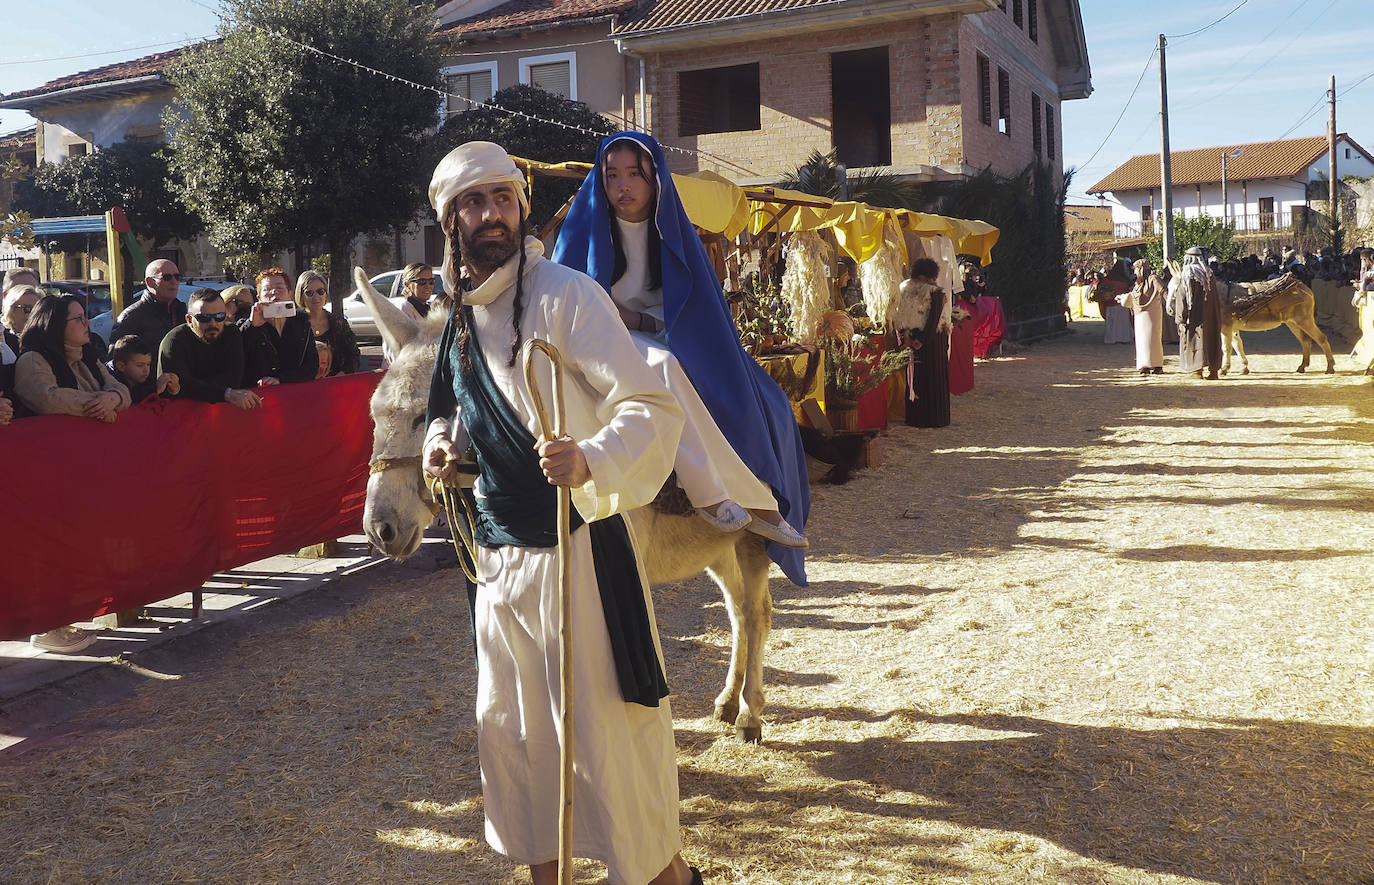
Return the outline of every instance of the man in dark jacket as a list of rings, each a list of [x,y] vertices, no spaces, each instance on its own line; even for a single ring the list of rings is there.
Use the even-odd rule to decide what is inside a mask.
[[[243,410],[254,408],[262,403],[257,392],[240,388],[244,372],[244,351],[239,331],[234,325],[226,323],[226,309],[222,296],[214,290],[203,287],[191,295],[186,321],[168,334],[162,341],[159,351],[159,372],[177,374],[182,396],[209,403],[228,402]]]
[[[155,348],[170,331],[185,322],[188,308],[177,299],[181,276],[176,264],[168,260],[160,259],[149,263],[145,271],[145,290],[136,301],[119,314],[110,334],[112,342],[126,335],[137,335]]]

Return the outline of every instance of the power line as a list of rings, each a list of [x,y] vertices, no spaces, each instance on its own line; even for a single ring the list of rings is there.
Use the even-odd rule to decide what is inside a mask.
[[[1242,0],[1237,5],[1224,15],[1207,25],[1199,29],[1182,34],[1176,35],[1165,35],[1167,39],[1174,40],[1193,36],[1199,34],[1224,21],[1249,2],[1249,0]]]
[[[1129,107],[1143,80],[1159,47],[1153,47],[1139,77],[1116,120],[1107,134],[1096,149],[1081,166],[1087,166],[1098,155],[1117,128]]]
[[[1316,24],[1339,0],[1333,0],[1319,13],[1313,17],[1285,43],[1262,63],[1243,76],[1238,78],[1224,90],[1209,95],[1200,101],[1181,107],[1179,111],[1185,111],[1208,104],[1225,95],[1243,83],[1249,82],[1258,73],[1264,69]],[[1280,27],[1310,0],[1303,0],[1260,41],[1256,48],[1263,45]]]
[[[183,40],[165,41],[137,46],[130,46],[117,49],[105,50],[67,56],[43,58],[31,58],[0,62],[0,66],[24,65],[92,58],[167,46],[187,46],[209,39],[207,36],[190,41]]]
[[[471,109],[484,107],[527,120],[599,137],[603,137],[608,134],[552,119],[548,119],[500,106],[491,102],[479,102],[462,95],[448,92],[435,86],[419,83],[369,66],[355,60],[343,57],[299,41],[287,35],[272,31],[245,19],[243,23],[266,35],[292,44],[299,48],[341,64],[349,65],[357,69],[392,82],[424,91],[429,91],[447,99],[458,99],[467,103]],[[707,159],[753,176],[759,176],[757,172],[723,157],[708,152],[679,147],[659,142],[663,150]],[[227,20],[222,14],[198,0],[188,0],[192,3],[213,12],[223,20]]]

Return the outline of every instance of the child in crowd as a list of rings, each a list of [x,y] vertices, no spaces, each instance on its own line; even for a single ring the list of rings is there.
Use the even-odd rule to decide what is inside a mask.
[[[114,379],[129,388],[133,404],[137,404],[152,396],[176,396],[179,392],[179,378],[173,373],[164,373],[154,378],[152,374],[153,360],[153,348],[139,336],[127,335],[119,338],[109,352],[110,358],[106,365]]]
[[[1352,304],[1357,307],[1363,306],[1366,302],[1369,293],[1374,292],[1374,249],[1365,248],[1360,251],[1360,268],[1358,278],[1354,281],[1355,289]]]

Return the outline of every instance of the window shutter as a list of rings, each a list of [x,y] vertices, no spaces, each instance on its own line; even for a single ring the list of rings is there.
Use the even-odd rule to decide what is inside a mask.
[[[980,106],[979,111],[979,119],[981,124],[990,126],[992,122],[991,85],[990,63],[988,58],[980,53],[977,57],[979,93]]]
[[[478,104],[490,101],[492,97],[492,79],[490,70],[484,70],[454,74],[446,78],[446,89],[450,96],[447,100],[448,116],[470,110]]]
[[[1031,99],[1031,118],[1033,151],[1037,157],[1041,156],[1043,148],[1042,121],[1042,101],[1038,95],[1032,94]]]
[[[547,92],[567,98],[571,98],[571,65],[567,62],[554,62],[556,63],[534,65],[529,68],[530,84]]]

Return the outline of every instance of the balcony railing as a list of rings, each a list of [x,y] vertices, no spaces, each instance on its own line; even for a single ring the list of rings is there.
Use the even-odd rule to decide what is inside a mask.
[[[1319,221],[1320,216],[1307,207],[1295,206],[1286,214],[1278,211],[1260,212],[1229,216],[1229,220],[1237,233],[1256,233],[1274,231],[1304,232]],[[1114,224],[1114,239],[1121,240],[1153,235],[1155,226],[1151,220],[1142,220]]]

